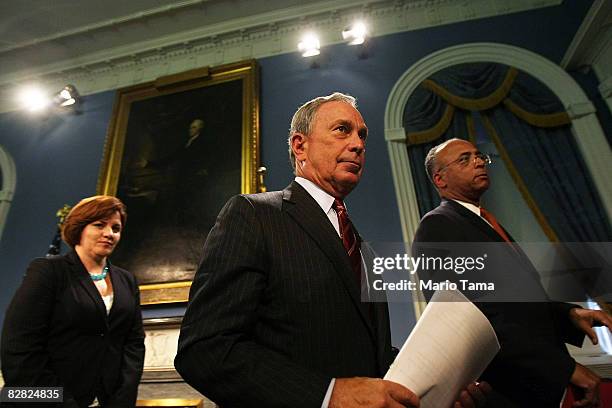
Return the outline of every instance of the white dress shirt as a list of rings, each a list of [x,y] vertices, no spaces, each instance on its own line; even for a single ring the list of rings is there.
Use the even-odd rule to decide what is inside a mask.
[[[488,220],[487,220],[483,217],[482,216],[480,212],[480,207],[477,206],[471,203],[458,200],[452,200],[460,204],[478,216],[494,229],[494,227],[490,224]]]
[[[334,227],[338,235],[341,236],[337,214],[333,206],[335,199],[334,197],[330,195],[310,180],[300,177],[296,177],[295,181],[303,187],[319,205]]]
[[[295,181],[303,187],[313,198],[319,205],[334,227],[339,237],[340,236],[339,221],[333,205],[335,198],[323,190],[317,185],[310,180],[300,177],[296,177]],[[329,385],[323,401],[322,400],[321,408],[328,408],[336,378],[332,378]]]

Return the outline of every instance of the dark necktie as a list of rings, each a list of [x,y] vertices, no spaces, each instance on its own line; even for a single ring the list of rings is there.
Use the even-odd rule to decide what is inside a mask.
[[[506,242],[510,243],[512,242],[506,233],[495,218],[492,213],[489,212],[485,209],[481,207],[480,209],[480,213],[483,218],[489,222],[489,223],[493,228]]]
[[[358,240],[353,226],[348,216],[345,206],[341,200],[335,199],[333,206],[338,216],[339,226],[340,233],[344,248],[345,248],[348,254],[355,278],[360,288],[361,286],[361,263],[360,244]]]

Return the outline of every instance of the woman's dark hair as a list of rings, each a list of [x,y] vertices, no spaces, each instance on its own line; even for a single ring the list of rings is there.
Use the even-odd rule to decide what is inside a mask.
[[[119,212],[123,228],[126,222],[127,217],[126,206],[116,197],[104,195],[99,195],[82,199],[79,203],[74,206],[65,219],[62,228],[62,238],[70,247],[74,247],[80,243],[82,232],[87,225],[97,220],[104,219],[112,216],[115,212]]]

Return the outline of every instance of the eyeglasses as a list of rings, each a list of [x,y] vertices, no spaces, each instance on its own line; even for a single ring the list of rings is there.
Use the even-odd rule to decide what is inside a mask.
[[[477,160],[481,160],[485,166],[491,165],[492,161],[489,155],[479,152],[474,154],[470,153],[466,153],[462,154],[459,158],[448,163],[437,170],[439,172],[445,169],[451,165],[457,163],[461,167],[465,167],[471,163],[475,164]]]

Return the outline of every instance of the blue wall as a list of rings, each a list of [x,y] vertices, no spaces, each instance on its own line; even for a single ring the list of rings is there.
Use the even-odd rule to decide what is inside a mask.
[[[590,1],[564,1],[561,6],[370,39],[367,50],[368,58],[359,58],[359,49],[342,45],[324,47],[316,68],[296,53],[261,59],[261,161],[269,170],[266,182],[269,190],[280,189],[286,186],[292,178],[287,156],[287,131],[292,113],[303,102],[313,97],[339,90],[356,96],[362,113],[370,130],[367,148],[367,164],[362,182],[348,199],[349,210],[362,235],[369,241],[398,241],[402,239],[387,149],[384,139],[384,111],[389,92],[399,77],[416,61],[437,50],[467,42],[499,42],[529,49],[555,62],[559,62],[590,5]],[[55,211],[65,203],[73,203],[83,196],[94,194],[103,148],[105,134],[112,108],[114,92],[106,92],[86,97],[83,115],[57,117],[39,121],[23,113],[0,114],[0,142],[14,157],[18,173],[18,183],[14,201],[0,246],[0,272],[2,276],[0,291],[0,314],[4,311],[30,259],[45,252],[54,231]],[[393,306],[394,341],[397,345],[405,338],[414,322],[412,308],[408,303]],[[146,311],[147,316],[182,314],[182,308],[157,307]]]
[[[15,112],[0,115],[0,142],[14,159],[17,173],[17,185],[0,246],[0,271],[1,275],[0,296],[0,312],[4,318],[4,312],[30,260],[35,257],[44,255],[54,234],[56,221],[55,212],[66,203],[71,204],[86,196],[95,194],[97,177],[102,155],[106,131],[113,104],[114,92],[106,92],[84,98],[82,115],[51,115],[47,116],[33,115],[28,112]]]

